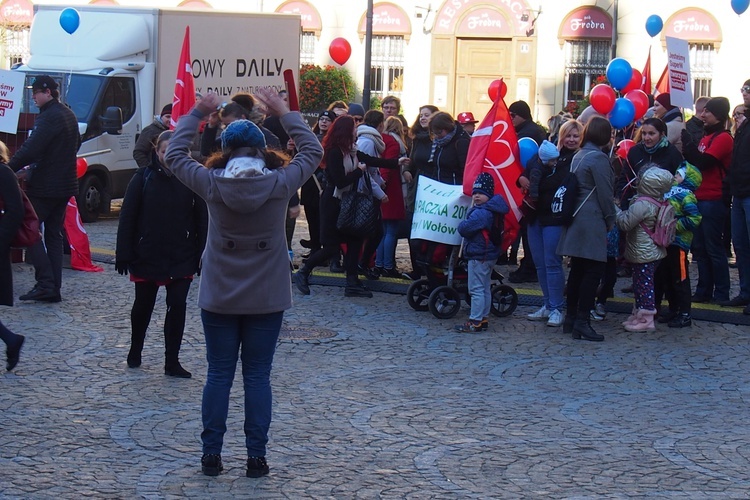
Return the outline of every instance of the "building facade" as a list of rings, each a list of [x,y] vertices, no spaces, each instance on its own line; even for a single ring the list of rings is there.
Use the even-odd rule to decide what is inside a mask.
[[[542,123],[573,100],[583,99],[598,75],[604,74],[613,55],[627,59],[635,69],[643,71],[651,53],[651,74],[654,85],[666,66],[666,35],[686,40],[689,45],[693,95],[727,96],[734,105],[740,103],[739,85],[750,77],[750,55],[741,42],[743,29],[750,28],[750,11],[740,17],[733,12],[729,0],[667,0],[649,5],[641,0],[546,0],[534,2],[523,0],[402,0],[395,2],[374,0],[369,88],[373,95],[383,96],[391,94],[401,97],[404,113],[411,122],[416,116],[420,105],[431,103],[453,114],[468,110],[481,117],[491,105],[486,89],[493,80],[503,77],[508,89],[505,101],[527,100],[536,119]],[[335,64],[327,52],[332,39],[344,36],[352,45],[352,55],[344,65],[363,88],[367,0],[194,0],[182,1],[152,0],[148,6],[294,13],[301,18],[301,63],[306,64]],[[30,0],[4,0],[0,6],[0,20],[3,24],[3,62],[4,68],[24,58],[24,39],[28,44],[28,27],[24,35],[23,15],[30,10]],[[129,6],[144,5],[144,0],[95,0],[91,2],[48,0],[44,2],[70,5],[92,3]],[[665,21],[661,33],[653,38],[646,33],[645,20],[655,13]]]

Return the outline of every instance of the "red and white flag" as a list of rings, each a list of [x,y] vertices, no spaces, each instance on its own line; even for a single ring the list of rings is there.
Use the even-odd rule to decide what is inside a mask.
[[[522,202],[523,195],[516,183],[523,170],[520,160],[517,136],[507,107],[498,91],[495,102],[472,136],[468,152],[463,179],[463,193],[471,197],[473,183],[480,172],[487,172],[491,174],[495,183],[495,194],[501,194],[510,208],[510,212],[505,215],[502,247],[505,251],[516,238],[520,226],[521,212],[519,208]]]
[[[190,30],[188,25],[186,29],[178,67],[177,70],[172,112],[171,116],[170,129],[174,129],[180,116],[188,113],[195,103],[195,92],[194,81],[192,71],[192,63],[190,55]]]
[[[104,269],[93,264],[90,248],[90,243],[78,210],[76,199],[75,197],[71,197],[67,205],[63,228],[67,238],[70,250],[70,258],[71,268],[75,270],[90,272],[103,272]]]
[[[649,53],[647,59],[646,64],[642,72],[642,84],[640,89],[647,94],[652,94],[651,64],[651,48],[649,48]]]

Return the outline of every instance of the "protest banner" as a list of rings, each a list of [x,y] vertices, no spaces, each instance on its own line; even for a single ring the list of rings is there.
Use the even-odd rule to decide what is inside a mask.
[[[672,105],[678,107],[692,109],[694,101],[693,97],[690,67],[689,45],[687,41],[672,37],[666,37],[667,51],[668,55],[669,85],[670,100]]]
[[[460,245],[462,239],[458,231],[458,224],[465,219],[468,208],[472,205],[471,197],[464,195],[462,186],[445,184],[423,176],[419,176],[417,185],[414,214],[411,231],[411,239],[420,239],[452,245]]]
[[[0,70],[0,132],[11,134],[16,134],[18,126],[21,105],[23,96],[25,73],[7,70]]]

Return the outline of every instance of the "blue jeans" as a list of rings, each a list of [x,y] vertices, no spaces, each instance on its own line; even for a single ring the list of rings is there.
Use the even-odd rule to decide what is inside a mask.
[[[488,317],[491,309],[491,276],[495,261],[495,259],[485,261],[475,260],[468,260],[468,285],[471,302],[470,319],[474,321],[480,321],[484,318]]]
[[[725,220],[728,214],[728,209],[722,200],[714,201],[698,201],[698,208],[703,217],[701,223],[694,232],[692,250],[697,260],[699,277],[694,295],[704,298],[720,301],[728,300],[730,287],[729,271],[726,253],[723,244],[722,237]]]
[[[244,429],[248,456],[265,456],[272,411],[272,398],[270,375],[274,355],[283,317],[283,312],[257,315],[230,315],[213,313],[202,309],[201,314],[205,335],[208,366],[207,378],[203,393],[202,408],[203,431],[201,435],[204,454],[221,454],[228,412],[230,393],[241,351],[245,414]]]
[[[746,299],[750,299],[750,197],[740,198],[734,196],[732,204],[731,216],[732,240],[736,256],[736,260],[739,276],[740,291],[739,296]]]
[[[562,312],[565,302],[563,293],[565,285],[565,277],[562,265],[562,257],[556,254],[556,248],[562,232],[562,226],[541,226],[537,221],[528,226],[527,231],[530,248],[537,272],[539,283],[543,293],[544,304],[548,310],[556,309]]]
[[[382,267],[388,269],[393,269],[396,267],[395,258],[396,248],[398,240],[397,236],[400,220],[382,220],[383,232],[383,236],[377,249],[375,263],[376,267]]]

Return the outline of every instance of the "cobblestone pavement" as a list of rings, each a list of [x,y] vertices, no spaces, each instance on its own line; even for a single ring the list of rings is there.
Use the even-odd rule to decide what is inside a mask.
[[[295,307],[287,312],[273,372],[274,413],[268,452],[271,475],[260,479],[245,479],[241,379],[235,380],[221,476],[212,478],[200,474],[200,401],[206,370],[205,351],[196,300],[197,284],[192,287],[181,359],[195,377],[186,381],[163,375],[163,294],[159,299],[145,347],[142,369],[128,369],[125,360],[129,344],[129,311],[133,297],[133,285],[107,265],[104,273],[64,271],[63,303],[19,303],[13,308],[2,308],[2,322],[28,337],[17,370],[0,375],[0,498],[542,498],[748,498],[750,489],[750,430],[748,424],[750,389],[748,327],[698,321],[692,329],[676,331],[661,327],[653,334],[625,333],[620,326],[623,316],[614,314],[596,328],[607,337],[604,343],[574,341],[557,329],[524,319],[531,307],[520,307],[512,317],[492,320],[488,333],[454,334],[451,326],[466,319],[466,310],[450,321],[413,311],[402,295],[377,293],[373,299],[345,299],[341,288],[315,285],[311,297],[296,297]],[[112,250],[115,221],[87,225],[94,246]],[[14,273],[17,297],[33,284],[33,268],[17,263]]]

